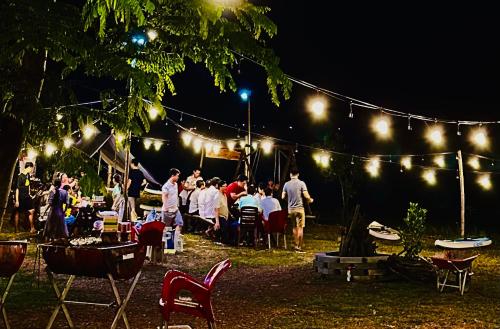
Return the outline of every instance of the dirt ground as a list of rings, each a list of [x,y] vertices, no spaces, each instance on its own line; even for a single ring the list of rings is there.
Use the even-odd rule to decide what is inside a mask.
[[[186,235],[186,251],[181,254],[167,256],[164,266],[145,265],[139,281],[127,309],[127,315],[132,328],[157,328],[161,319],[158,306],[163,276],[168,269],[179,269],[201,278],[214,263],[229,257],[234,265],[218,282],[212,296],[218,328],[500,328],[500,250],[496,247],[485,250],[477,262],[477,272],[470,290],[463,297],[456,291],[437,293],[433,283],[425,284],[394,280],[374,283],[346,282],[345,278],[329,279],[322,278],[313,272],[312,263],[315,252],[335,249],[337,245],[337,235],[335,227],[316,225],[306,229],[306,253],[300,254],[278,248],[271,251],[217,246],[199,236]],[[44,273],[44,264],[42,259],[40,278],[33,274],[35,248],[32,244],[25,262],[15,281],[6,305],[12,328],[45,328],[56,299]],[[112,309],[92,306],[68,305],[76,328],[105,328],[110,326],[113,318]],[[68,299],[108,302],[112,301],[111,289],[107,280],[76,278]],[[194,328],[205,328],[206,324],[201,320],[180,314],[174,314],[172,324],[187,324]],[[60,312],[53,328],[67,328],[64,316]],[[400,247],[382,245],[379,249],[386,252],[391,252]],[[128,283],[123,281],[119,285],[123,296]],[[11,234],[2,234],[0,239],[13,238]],[[435,252],[429,247],[427,253]],[[65,277],[61,276],[60,287]],[[126,327],[121,322],[119,328]]]

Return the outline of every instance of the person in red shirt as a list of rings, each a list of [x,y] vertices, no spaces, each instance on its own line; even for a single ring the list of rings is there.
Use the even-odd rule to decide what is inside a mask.
[[[228,185],[226,190],[226,194],[228,201],[228,206],[230,210],[236,201],[237,200],[241,197],[247,195],[246,191],[245,186],[248,180],[247,176],[243,175],[239,175],[236,181]]]

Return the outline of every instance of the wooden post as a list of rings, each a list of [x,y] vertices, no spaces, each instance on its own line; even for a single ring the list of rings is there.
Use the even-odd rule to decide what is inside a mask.
[[[200,154],[200,158],[199,169],[202,169],[203,165],[204,158],[204,154],[205,150],[204,151],[204,146],[202,146]]]
[[[465,193],[464,182],[463,161],[462,154],[461,150],[458,150],[457,155],[459,170],[460,191],[461,199],[461,218],[460,233],[462,238],[464,238],[465,234]]]

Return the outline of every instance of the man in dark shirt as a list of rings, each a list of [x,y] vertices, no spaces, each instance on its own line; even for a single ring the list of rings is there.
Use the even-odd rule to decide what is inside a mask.
[[[34,209],[33,200],[30,194],[30,175],[33,171],[35,165],[31,162],[27,162],[23,170],[19,175],[17,179],[16,189],[15,196],[15,232],[18,232],[19,228],[19,215],[22,211],[22,213],[28,212],[29,216],[29,220],[31,229],[30,233],[35,233],[34,223],[33,221],[34,213]]]
[[[131,211],[135,211],[136,203],[136,199],[140,197],[141,187],[147,184],[144,175],[139,168],[139,163],[137,159],[133,159],[131,162],[131,168],[129,173],[129,177],[127,185],[128,198],[130,206]]]

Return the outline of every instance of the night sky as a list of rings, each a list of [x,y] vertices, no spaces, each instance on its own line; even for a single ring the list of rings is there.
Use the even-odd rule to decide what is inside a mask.
[[[497,104],[500,61],[498,42],[499,21],[493,8],[477,6],[473,8],[455,2],[447,7],[437,7],[432,3],[413,3],[333,4],[329,1],[283,1],[258,1],[272,8],[271,16],[278,26],[278,34],[270,43],[281,60],[281,67],[287,74],[330,90],[382,106],[406,112],[450,119],[473,120],[500,120]],[[314,123],[308,115],[305,106],[306,99],[316,92],[294,84],[291,98],[278,108],[270,102],[262,69],[244,60],[236,79],[239,86],[252,89],[252,110],[254,130],[260,133],[306,144],[318,144],[333,131],[339,131],[350,152],[363,155],[374,154],[428,153],[434,151],[423,139],[424,122],[412,122],[413,131],[407,131],[407,119],[393,119],[394,139],[389,142],[377,142],[369,130],[369,122],[374,112],[356,110],[354,119],[348,119],[349,109],[347,104],[330,99],[327,123]],[[438,173],[438,186],[428,188],[420,177],[420,169],[402,175],[399,165],[383,165],[381,177],[375,180],[363,175],[359,199],[363,214],[368,218],[394,225],[399,225],[410,201],[418,202],[429,210],[429,220],[434,224],[450,228],[451,233],[456,234],[459,217],[459,187],[455,171]],[[244,137],[246,117],[246,107],[233,92],[219,93],[205,68],[200,66],[188,65],[187,72],[174,78],[178,95],[164,97],[165,105],[241,128]],[[153,125],[149,136],[171,139],[171,145],[160,152],[145,151],[137,141],[131,150],[162,183],[170,167],[175,166],[187,175],[199,163],[199,157],[181,145],[175,127],[158,122]],[[467,230],[500,228],[500,211],[496,209],[500,180],[493,175],[494,191],[484,192],[475,183],[474,174],[466,174]],[[340,208],[340,195],[337,183],[326,183],[321,177],[309,151],[299,150],[297,157],[299,167],[312,195],[316,200],[312,210],[321,212],[321,220],[328,221],[335,217]],[[198,133],[220,139],[235,138],[238,131],[225,129],[183,116],[182,125],[197,128]],[[215,175],[231,179],[237,163],[209,159],[204,163],[203,176],[207,178]],[[467,128],[460,137],[456,135],[456,126],[447,126],[447,146],[442,150],[455,152],[459,147],[465,152],[474,152],[467,140]],[[263,180],[273,176],[273,160],[271,156],[259,164],[258,179]],[[482,154],[500,158],[497,137],[500,127],[493,126],[488,129],[493,142],[490,151]],[[482,164],[500,172],[500,162],[492,166],[490,162]],[[169,111],[170,118],[179,121],[181,116]],[[446,164],[456,167],[453,155]]]

